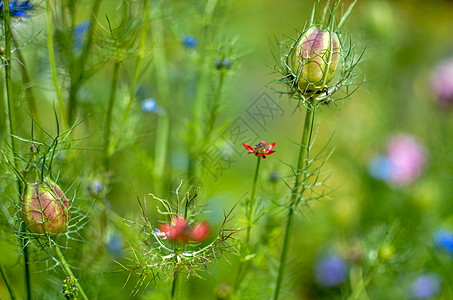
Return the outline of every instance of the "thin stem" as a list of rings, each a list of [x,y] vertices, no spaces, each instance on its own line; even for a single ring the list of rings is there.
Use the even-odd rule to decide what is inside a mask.
[[[31,278],[30,265],[30,261],[28,249],[27,242],[25,237],[22,238],[22,243],[24,258],[24,269],[26,284],[27,299],[30,300],[32,299]],[[22,227],[22,232],[26,232],[25,223]]]
[[[9,0],[4,1],[4,13],[3,11],[4,18],[5,40],[5,59],[4,66],[5,72],[6,94],[7,102],[8,122],[11,141],[11,148],[13,153],[12,158],[13,166],[15,164],[16,142],[14,136],[16,134],[15,119],[16,115],[15,114],[14,102],[12,98],[11,87],[12,87],[11,70],[11,62],[12,64],[11,55],[11,44],[12,40],[10,24],[9,5]]]
[[[72,272],[61,251],[58,246],[55,246],[56,251],[63,268],[68,276],[72,276],[72,277],[76,278]],[[78,280],[77,279],[77,283],[76,283],[78,290],[80,294],[83,299],[88,300],[88,298],[85,293],[83,289]]]
[[[0,265],[0,273],[4,281],[9,293],[11,300],[15,300],[16,298],[13,290],[12,289],[11,281],[10,280],[3,265]]]
[[[116,59],[115,63],[112,77],[110,94],[109,97],[104,132],[104,165],[106,172],[109,166],[110,152],[110,143],[111,127],[113,110],[115,102],[117,87],[118,79],[119,75],[120,61]]]
[[[295,178],[294,186],[292,190],[291,199],[288,207],[287,220],[284,237],[283,245],[281,253],[280,262],[274,295],[274,300],[278,300],[284,275],[292,230],[294,213],[299,195],[305,191],[303,186],[299,192],[299,186],[305,179],[305,175],[304,175],[301,181],[302,174],[305,174],[304,170],[304,167],[308,160],[306,158],[309,146],[309,138],[312,126],[314,110],[311,104],[306,111],[305,121],[303,129],[299,154]]]
[[[154,46],[153,51],[154,55],[153,59],[158,89],[157,91],[158,97],[161,103],[168,103],[169,99],[170,90],[167,61],[165,47],[165,31],[163,19],[165,19],[163,6],[165,1],[159,0],[153,6],[152,15],[157,17],[153,19],[153,23],[151,27],[152,41]],[[153,175],[156,181],[161,184],[156,184],[157,191],[162,191],[165,185],[164,180],[164,176],[166,169],[168,150],[172,148],[169,144],[171,141],[169,133],[172,121],[172,112],[169,108],[163,116],[158,116],[157,125],[158,127],[155,139],[155,145],[154,158],[155,163],[153,171]],[[165,104],[164,108],[169,107]]]
[[[174,276],[172,284],[171,297],[172,299],[175,298],[177,290],[177,286],[179,275],[179,271],[180,270],[176,269],[174,275]]]
[[[262,158],[258,155],[254,178],[253,180],[252,187],[251,195],[246,209],[247,219],[246,237],[243,244],[241,248],[241,261],[239,265],[238,271],[235,284],[234,289],[237,290],[246,272],[246,265],[247,261],[243,259],[248,254],[250,245],[251,227],[252,229],[255,208],[256,198],[256,194],[260,164]]]
[[[192,137],[192,143],[188,146],[197,145],[202,141],[203,130],[202,121],[202,117],[206,102],[206,95],[208,87],[206,82],[209,82],[209,75],[211,62],[206,58],[200,68],[200,74],[198,79],[197,92],[194,103],[193,108],[192,125],[190,134]],[[200,44],[207,45],[208,44],[209,34],[213,27],[211,25],[218,0],[208,0],[205,9],[202,22],[203,22],[202,32],[200,40]],[[189,177],[193,178],[197,177],[198,167],[197,160],[199,153],[199,149],[197,148],[191,150],[189,157]],[[206,52],[209,47],[200,48],[200,57],[206,57]]]
[[[18,170],[15,157],[16,151],[16,142],[14,136],[16,134],[15,121],[15,112],[11,90],[12,85],[11,68],[11,51],[12,37],[10,23],[9,0],[5,0],[3,9],[5,38],[5,59],[6,63],[4,64],[5,70],[6,93],[9,130],[11,138],[11,147],[12,153],[11,162],[15,169]],[[31,280],[29,268],[29,259],[28,248],[24,238],[22,242],[24,257],[24,273],[26,285],[27,297],[28,300],[32,300],[31,291]],[[16,175],[19,194],[21,190],[21,181],[20,177]],[[22,226],[22,233],[24,229]]]
[[[131,83],[129,87],[129,97],[128,102],[123,114],[121,122],[120,128],[123,128],[127,120],[133,103],[135,99],[136,87],[139,80],[140,71],[141,63],[145,55],[145,48],[147,37],[149,21],[149,0],[144,0],[144,19],[140,35],[140,39],[137,51],[136,63],[135,64],[134,71]],[[123,133],[120,130],[112,143],[112,148],[115,149],[119,142]]]
[[[93,6],[91,10],[90,25],[89,29],[86,35],[86,38],[82,53],[77,60],[74,71],[71,75],[71,84],[69,93],[68,110],[68,123],[71,124],[74,120],[76,114],[77,106],[77,93],[82,83],[85,71],[86,60],[87,60],[93,37],[94,30],[97,23],[97,13],[99,9],[102,0],[94,0]]]
[[[52,17],[51,12],[50,1],[46,0],[46,11],[47,33],[47,42],[49,58],[49,62],[52,75],[52,78],[54,85],[59,107],[60,113],[60,117],[62,120],[63,128],[68,128],[68,125],[66,119],[65,111],[65,107],[61,90],[59,85],[57,73],[55,60],[53,40]]]
[[[11,33],[12,42],[15,48],[14,54],[15,53],[20,63],[19,64],[22,76],[22,79],[25,90],[27,100],[29,109],[34,119],[39,123],[39,117],[35,99],[31,83],[31,79],[27,68],[24,56],[18,42],[15,38],[13,32],[9,32]]]
[[[245,244],[248,249],[250,238],[251,232],[251,228],[253,224],[253,220],[255,207],[256,199],[256,194],[258,179],[260,164],[262,157],[258,156],[257,161],[255,173],[253,181],[251,194],[249,203],[249,207],[247,209],[247,227],[245,243]]]

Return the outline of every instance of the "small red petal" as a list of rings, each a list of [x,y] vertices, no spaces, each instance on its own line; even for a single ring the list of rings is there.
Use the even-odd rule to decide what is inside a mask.
[[[266,149],[269,151],[273,149],[276,144],[275,141],[274,143],[270,144],[268,148]]]
[[[267,143],[264,141],[260,141],[260,143],[264,144],[265,147],[267,147]]]
[[[277,151],[269,151],[264,154],[269,155],[274,153]]]
[[[255,153],[256,156],[264,156],[267,154],[265,153]]]
[[[253,148],[254,147],[252,147],[248,144],[244,143],[242,144],[250,153],[254,153],[255,152]]]
[[[210,233],[210,229],[208,224],[207,222],[203,222],[193,227],[193,228],[191,232],[190,237],[193,241],[200,242],[204,240],[209,237]]]

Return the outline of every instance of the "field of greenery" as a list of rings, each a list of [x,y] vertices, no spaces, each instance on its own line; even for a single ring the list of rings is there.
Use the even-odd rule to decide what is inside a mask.
[[[279,1],[165,0],[0,0],[0,299],[344,299],[353,300],[426,299],[453,299],[453,18],[453,1],[441,0],[283,0]]]

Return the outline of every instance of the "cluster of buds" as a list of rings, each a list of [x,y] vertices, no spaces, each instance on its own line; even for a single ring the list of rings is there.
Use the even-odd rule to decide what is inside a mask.
[[[77,285],[78,280],[74,277],[72,276],[68,276],[63,282],[62,289],[63,287],[63,293],[66,299],[76,299],[78,295],[79,291]]]
[[[186,243],[190,241],[197,242],[201,242],[209,237],[210,231],[209,226],[207,222],[203,222],[198,224],[194,226],[190,226],[185,218],[177,216],[175,216],[171,223],[160,224],[159,228],[160,232],[167,238],[172,241]]]
[[[29,183],[26,185],[24,197],[22,203],[22,211],[24,221],[30,232],[40,234],[48,233],[51,234],[58,234],[64,232],[67,228],[68,223],[71,217],[69,209],[69,203],[64,193],[58,185],[49,179],[46,178],[43,182],[37,182]]]

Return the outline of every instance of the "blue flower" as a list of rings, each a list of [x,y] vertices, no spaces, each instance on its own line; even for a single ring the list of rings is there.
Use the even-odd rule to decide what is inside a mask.
[[[28,18],[27,11],[30,10],[34,9],[34,5],[29,2],[31,1],[12,1],[10,2],[9,3],[9,10],[10,16],[15,17],[23,17]],[[4,6],[3,0],[1,0],[0,5],[0,11],[3,12]]]
[[[85,21],[76,25],[73,30],[74,32],[74,43],[75,47],[81,47],[84,45],[85,35],[88,31],[91,26],[91,24],[89,21]]]
[[[388,180],[390,179],[390,175],[392,164],[389,158],[385,156],[377,156],[371,160],[368,167],[370,175],[374,178],[378,180]]]
[[[431,299],[436,297],[440,294],[441,288],[441,279],[439,275],[431,273],[433,274],[423,274],[416,278],[411,287],[411,294],[414,299]]]
[[[217,58],[215,61],[215,65],[218,70],[225,69],[225,70],[229,70],[231,68],[232,64],[231,58],[227,57],[223,59],[221,59]]]
[[[141,107],[144,112],[154,113],[161,114],[163,113],[163,109],[159,106],[157,104],[154,98],[150,98],[143,100],[141,103]]]
[[[438,230],[435,234],[433,239],[436,246],[445,250],[449,252],[453,252],[453,232],[447,230],[441,229],[443,230]]]
[[[116,234],[114,234],[108,237],[107,247],[107,250],[112,257],[116,258],[120,258],[122,257],[123,247],[123,241],[121,236]]]
[[[191,49],[197,47],[198,42],[196,38],[192,36],[188,35],[184,35],[182,39],[182,42],[185,47]]]
[[[347,278],[347,267],[344,259],[337,255],[328,255],[330,256],[325,256],[316,262],[315,269],[315,279],[318,284],[324,287],[334,287],[346,282]]]

